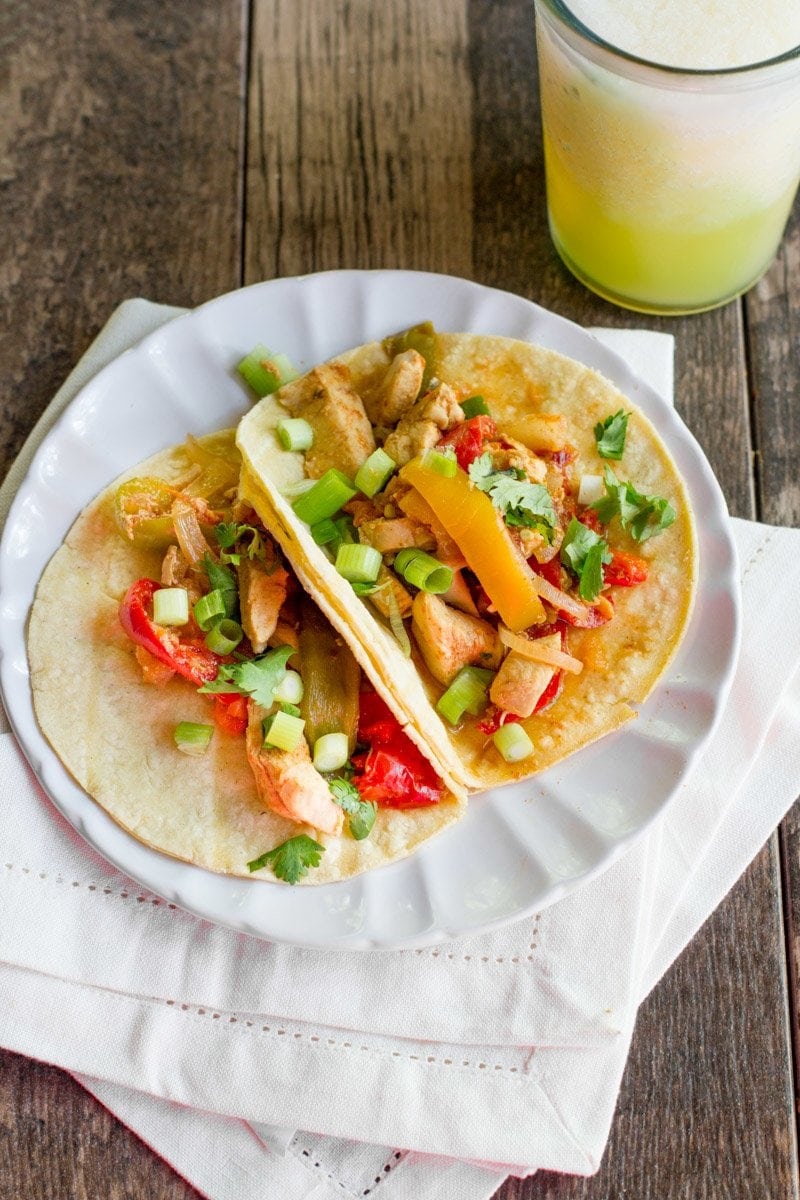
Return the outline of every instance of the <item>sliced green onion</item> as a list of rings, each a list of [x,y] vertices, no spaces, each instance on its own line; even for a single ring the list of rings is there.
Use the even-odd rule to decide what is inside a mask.
[[[400,608],[394,589],[390,584],[385,593],[391,630],[405,658],[411,658],[411,643],[405,627]]]
[[[376,548],[365,544],[353,543],[340,546],[337,555],[335,565],[337,572],[351,583],[374,583],[377,579],[382,563],[382,556]]]
[[[400,551],[395,557],[394,568],[405,580],[421,590],[433,594],[440,594],[448,591],[452,584],[454,575],[453,569],[443,564],[423,551],[411,547]]]
[[[434,449],[424,451],[422,458],[422,464],[426,469],[446,478],[451,478],[455,477],[458,465],[454,452],[448,453]]]
[[[291,502],[303,495],[312,489],[318,481],[314,479],[305,477],[292,483],[289,483],[280,489],[283,497]]]
[[[378,447],[363,463],[356,474],[354,482],[357,488],[365,495],[370,498],[382,490],[397,467],[397,463],[382,449]]]
[[[334,515],[356,494],[356,489],[351,481],[340,471],[335,468],[331,468],[291,505],[297,517],[311,526]]]
[[[533,743],[524,728],[519,723],[509,723],[500,727],[493,735],[494,744],[506,762],[513,763],[526,758],[534,751]]]
[[[342,543],[351,544],[356,542],[355,529],[352,520],[349,516],[345,515],[335,520],[339,537]]]
[[[189,610],[188,593],[185,588],[162,588],[156,591],[153,596],[153,619],[156,624],[168,626],[178,626],[186,624],[189,619]]]
[[[271,747],[289,751],[295,750],[302,740],[305,723],[303,719],[282,711],[279,711],[263,721],[264,747]]]
[[[223,619],[209,629],[205,639],[205,644],[212,652],[223,656],[231,653],[241,642],[243,635],[242,627],[235,621],[228,619]]]
[[[314,742],[313,759],[313,764],[319,772],[326,773],[338,770],[346,764],[349,758],[349,744],[347,735],[342,732],[332,732],[321,736]]]
[[[310,531],[314,541],[318,545],[326,545],[337,540],[340,536],[340,532],[335,522],[331,518],[327,518],[311,526]]]
[[[226,616],[226,606],[223,592],[219,589],[214,589],[199,599],[194,605],[193,612],[195,619],[201,630],[206,632]]]
[[[468,419],[480,415],[490,415],[490,410],[483,396],[479,395],[475,395],[461,402],[461,406],[465,417]]]
[[[273,699],[278,702],[296,706],[301,702],[304,694],[304,685],[301,675],[296,671],[287,669],[283,678],[273,690]]]
[[[439,713],[454,725],[459,723],[465,712],[478,717],[488,705],[488,689],[494,677],[494,672],[485,668],[465,667],[458,674],[440,698],[436,706]]]
[[[201,723],[187,722],[181,722],[174,728],[173,737],[177,749],[186,754],[194,756],[199,756],[205,753],[210,743],[214,731],[213,726]]]
[[[237,364],[237,370],[256,394],[260,397],[270,394],[297,377],[297,372],[285,354],[273,354],[266,346],[259,344]]]
[[[313,445],[313,431],[311,425],[302,418],[288,418],[279,420],[276,425],[276,433],[282,447],[290,451],[306,451]]]

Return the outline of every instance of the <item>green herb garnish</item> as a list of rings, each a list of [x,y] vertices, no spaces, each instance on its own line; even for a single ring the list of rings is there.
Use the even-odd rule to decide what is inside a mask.
[[[606,541],[595,532],[573,517],[568,527],[560,551],[561,561],[577,575],[579,580],[579,594],[584,601],[590,602],[597,598],[603,584],[603,564],[611,562],[612,557]]]
[[[469,467],[468,474],[474,485],[489,495],[494,505],[499,509],[509,526],[522,526],[537,529],[549,539],[557,522],[557,518],[550,493],[544,485],[531,483],[521,470],[495,471],[491,456],[488,452],[478,457]]]
[[[221,664],[216,678],[200,687],[199,691],[205,693],[228,693],[235,692],[252,697],[256,702],[264,707],[270,707],[274,700],[274,689],[279,686],[286,674],[286,662],[297,652],[293,646],[284,645],[253,659],[244,659],[238,662],[229,664]]]
[[[328,781],[332,798],[348,815],[350,832],[355,840],[362,840],[368,836],[374,825],[378,806],[373,802],[363,800],[357,788],[349,781],[339,776]]]
[[[619,411],[596,425],[594,429],[594,434],[597,444],[597,451],[601,458],[616,460],[620,460],[623,455],[629,414],[620,409]]]
[[[305,876],[310,868],[318,866],[325,848],[318,842],[306,835],[302,834],[291,838],[246,864],[251,873],[270,865],[276,877],[292,885]]]
[[[614,516],[618,517],[623,528],[628,530],[636,542],[643,542],[667,528],[676,520],[676,511],[665,498],[646,496],[639,493],[630,482],[620,482],[607,466],[603,474],[607,495],[590,506],[598,515],[601,522],[607,525]]]
[[[203,557],[202,564],[208,578],[210,590],[217,591],[221,594],[225,609],[225,614],[228,619],[239,620],[238,584],[235,575],[227,567],[216,562],[207,552]]]

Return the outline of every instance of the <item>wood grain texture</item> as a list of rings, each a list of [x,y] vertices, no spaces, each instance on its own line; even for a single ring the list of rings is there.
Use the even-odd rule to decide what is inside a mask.
[[[366,0],[255,0],[251,60],[246,208],[245,282],[333,268],[407,268],[470,275],[472,236],[470,213],[471,100],[466,41],[465,0],[393,0],[376,4]]]
[[[5,470],[37,415],[119,302],[136,294],[174,304],[194,304],[237,285],[239,279],[243,22],[243,0],[68,0],[52,6],[16,0],[0,5],[0,369],[4,385],[0,427],[0,462]]]

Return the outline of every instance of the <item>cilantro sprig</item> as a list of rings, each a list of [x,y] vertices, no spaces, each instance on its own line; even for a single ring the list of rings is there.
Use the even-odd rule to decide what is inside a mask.
[[[228,619],[239,620],[239,606],[238,585],[236,577],[227,567],[216,562],[208,552],[203,556],[202,564],[208,578],[210,590],[217,590],[221,592],[225,610],[225,614]]]
[[[246,864],[251,873],[270,865],[276,877],[292,885],[296,883],[307,874],[310,868],[318,866],[325,849],[322,845],[303,833],[291,838]]]
[[[344,778],[337,777],[329,780],[329,786],[332,798],[348,815],[349,830],[355,840],[362,840],[368,836],[374,825],[377,812],[377,805],[373,802],[363,800],[356,786]]]
[[[623,457],[629,414],[620,410],[595,426],[594,431],[599,456],[606,459],[619,460]]]
[[[676,520],[676,511],[665,498],[641,495],[631,483],[618,480],[613,471],[607,466],[604,472],[606,495],[590,506],[598,515],[601,522],[608,524],[613,517],[618,517],[623,528],[629,531],[634,540],[643,542],[666,529]]]
[[[253,698],[256,702],[264,707],[270,707],[274,700],[273,694],[286,675],[286,663],[296,652],[295,648],[289,645],[283,645],[253,659],[243,659],[238,662],[220,665],[217,677],[199,688],[200,693],[227,693],[236,692]]]
[[[605,539],[573,517],[568,527],[561,548],[560,555],[562,563],[573,571],[579,578],[579,594],[584,601],[590,602],[596,599],[602,588],[603,582],[603,565],[612,561],[612,557]]]
[[[521,470],[495,471],[490,452],[486,452],[478,457],[469,467],[468,472],[470,479],[477,488],[489,495],[494,505],[499,509],[509,526],[522,526],[537,529],[549,538],[557,522],[557,518],[550,493],[544,485],[531,483]]]
[[[233,552],[237,542],[245,541],[246,555],[250,560],[260,560],[265,558],[265,548],[264,541],[261,531],[251,524],[231,522],[219,522],[214,529],[214,534],[222,552],[222,561],[238,566],[243,556],[241,552]]]

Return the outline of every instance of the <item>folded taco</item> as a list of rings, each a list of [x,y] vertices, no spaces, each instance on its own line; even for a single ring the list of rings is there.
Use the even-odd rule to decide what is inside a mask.
[[[686,628],[696,585],[696,540],[689,500],[679,473],[651,422],[600,374],[557,353],[505,337],[436,333],[428,324],[353,350],[312,370],[260,401],[241,423],[237,434],[246,498],[271,527],[306,588],[312,590],[329,619],[369,661],[372,674],[384,683],[397,719],[415,726],[437,771],[471,789],[492,787],[536,773],[631,720],[666,668]]]
[[[28,648],[35,710],[43,732],[80,785],[135,837],[165,853],[219,872],[318,883],[340,879],[400,858],[461,815],[464,789],[448,787],[421,752],[419,730],[388,709],[388,688],[354,638],[350,647],[300,584],[262,518],[239,493],[240,458],[230,430],[160,453],[111,486],[80,515],[40,580],[29,623]]]

